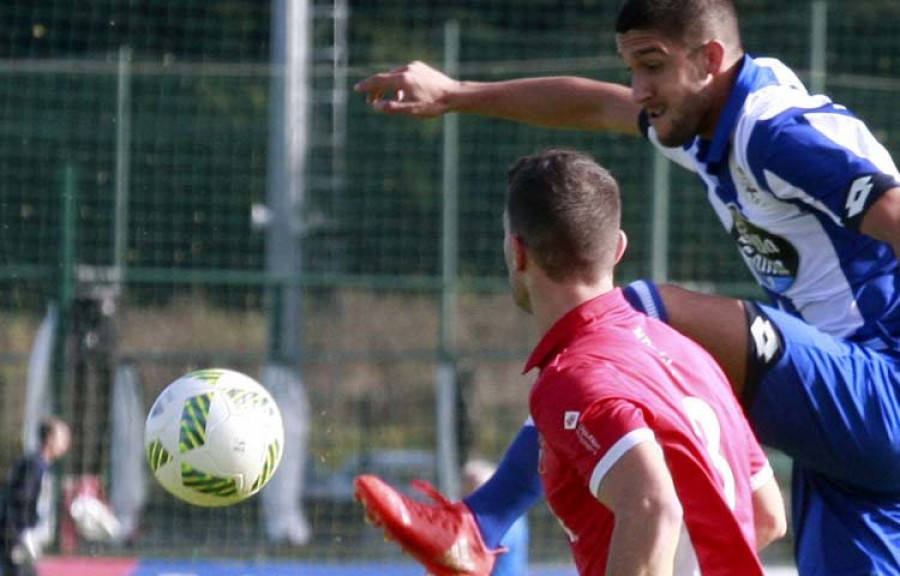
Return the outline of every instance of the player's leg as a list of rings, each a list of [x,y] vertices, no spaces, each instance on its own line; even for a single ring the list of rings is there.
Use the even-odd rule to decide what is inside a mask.
[[[504,456],[492,477],[464,500],[476,518],[486,544],[492,548],[496,547],[509,529],[542,495],[542,488],[538,470],[539,450],[538,432],[530,421],[523,426]]]
[[[738,300],[688,291],[674,286],[657,286],[643,281],[640,293],[658,294],[654,305],[673,327],[695,340],[715,357],[729,377],[761,442],[784,452],[808,469],[854,486],[881,492],[900,489],[900,368],[897,361],[869,349],[836,339],[795,317],[772,308]],[[638,309],[647,309],[638,291],[628,287],[624,293]]]
[[[797,567],[800,574],[857,574],[900,575],[900,549],[897,545],[897,536],[900,531],[900,500],[891,495],[874,495],[867,491],[848,490],[846,484],[807,470],[795,463],[792,476],[791,505]]]
[[[493,565],[499,544],[509,529],[542,495],[538,469],[539,447],[537,431],[529,421],[522,428],[491,478],[462,502],[450,503],[429,487],[428,491],[437,502],[430,505],[410,498],[373,476],[357,477],[355,484],[357,497],[367,509],[367,515],[377,523],[407,552],[416,558],[435,575],[464,573],[487,574]]]
[[[417,481],[413,485],[433,498],[434,503],[426,503],[402,493],[376,476],[370,475],[360,475],[354,481],[356,497],[366,509],[367,518],[383,529],[387,538],[394,541],[407,553],[417,559],[433,576],[486,575],[491,573],[496,557],[503,550],[489,550],[482,539],[475,520],[467,506],[461,502],[451,503],[426,482]]]
[[[767,306],[747,303],[748,320],[765,330],[769,339],[771,356],[761,353],[749,362],[750,373],[742,399],[748,416],[761,442],[784,452],[804,467],[840,482],[875,493],[896,493],[900,488],[900,364],[897,360],[866,347],[843,341],[823,333],[794,316]]]

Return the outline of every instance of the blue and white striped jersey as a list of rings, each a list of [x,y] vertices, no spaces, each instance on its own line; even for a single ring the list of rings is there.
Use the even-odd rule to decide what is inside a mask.
[[[775,303],[831,335],[850,339],[879,349],[900,347],[895,343],[900,337],[900,278],[897,261],[890,246],[857,232],[865,211],[887,190],[900,184],[900,174],[889,154],[860,120],[844,107],[821,95],[810,95],[794,73],[777,59],[745,57],[740,73],[712,140],[697,138],[682,148],[661,147],[644,113],[640,121],[645,134],[668,158],[699,174],[706,186],[709,200],[726,229],[731,233],[753,275]]]

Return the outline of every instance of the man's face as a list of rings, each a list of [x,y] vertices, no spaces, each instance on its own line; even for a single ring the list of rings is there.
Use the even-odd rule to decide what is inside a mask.
[[[682,146],[710,129],[708,116],[711,108],[708,86],[711,77],[707,72],[705,46],[698,38],[696,46],[686,47],[651,30],[632,30],[617,36],[617,45],[619,52],[632,74],[632,92],[634,101],[645,109],[661,143],[669,147]]]
[[[509,284],[512,297],[516,305],[525,311],[531,313],[531,307],[530,296],[518,270],[516,259],[515,239],[509,230],[508,215],[504,213],[503,221],[504,227],[504,246],[503,244],[504,258],[508,273]]]
[[[67,453],[71,445],[71,435],[67,426],[60,426],[55,428],[50,441],[50,460],[55,461]]]

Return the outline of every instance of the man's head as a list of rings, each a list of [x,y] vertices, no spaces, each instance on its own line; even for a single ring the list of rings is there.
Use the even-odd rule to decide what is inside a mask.
[[[42,454],[47,461],[52,463],[68,452],[71,444],[71,436],[69,426],[63,421],[57,418],[49,418],[41,422],[39,429],[39,438]]]
[[[505,234],[504,249],[514,301],[523,309],[531,311],[531,298],[523,277],[536,270],[551,282],[591,285],[612,280],[612,270],[624,250],[624,238],[620,232],[620,202],[618,185],[610,173],[586,154],[568,149],[548,149],[533,155],[521,158],[510,171],[504,220]]]
[[[634,100],[645,108],[661,142],[668,146],[681,146],[697,135],[711,137],[730,86],[721,79],[733,72],[743,53],[736,12],[731,0],[626,0],[620,9],[616,24],[618,50],[632,73],[632,87]]]

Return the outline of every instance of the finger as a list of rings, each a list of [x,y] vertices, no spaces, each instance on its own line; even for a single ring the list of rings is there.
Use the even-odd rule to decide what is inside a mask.
[[[380,100],[384,99],[384,93],[380,91],[373,90],[366,93],[366,98],[367,104],[372,105],[376,102]]]
[[[374,90],[378,90],[382,92],[393,89],[397,83],[394,71],[381,73],[369,77],[357,83],[353,89],[357,92],[369,92]]]
[[[429,113],[427,109],[418,102],[399,102],[395,100],[379,100],[372,103],[373,109],[384,114],[400,114],[412,116],[429,117],[435,115]]]

